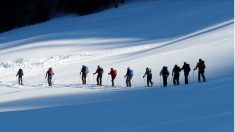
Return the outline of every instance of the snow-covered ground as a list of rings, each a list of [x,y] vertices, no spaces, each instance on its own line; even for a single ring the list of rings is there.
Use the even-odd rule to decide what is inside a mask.
[[[233,131],[233,99],[234,93],[233,89],[234,69],[234,33],[233,0],[198,0],[161,1],[147,0],[134,0],[117,9],[112,9],[91,15],[81,17],[73,16],[62,17],[47,22],[18,29],[0,34],[0,129],[5,132],[20,131],[119,131],[154,131],[170,132],[174,131],[187,132],[228,132]],[[181,76],[181,86],[173,87],[171,77],[168,79],[170,88],[161,88],[159,73],[163,65],[167,65],[170,72],[175,64],[182,66],[185,60],[194,68],[199,58],[205,59],[206,67],[206,75],[208,82],[197,84],[197,72],[190,71],[190,84],[186,86],[183,83],[183,72]],[[103,84],[107,85],[111,84],[108,74],[110,68],[114,67],[118,72],[116,83],[117,87],[104,86],[100,87],[95,87],[95,79],[92,74],[98,65],[102,66],[104,70]],[[142,77],[146,67],[150,67],[153,72],[154,87],[146,88]],[[124,76],[128,66],[134,69],[133,88],[126,88]],[[52,66],[56,74],[53,79],[54,84],[51,88],[45,84],[45,71]],[[89,66],[88,85],[82,85],[79,74],[82,64]],[[23,87],[17,84],[16,72],[21,67],[25,74]]]

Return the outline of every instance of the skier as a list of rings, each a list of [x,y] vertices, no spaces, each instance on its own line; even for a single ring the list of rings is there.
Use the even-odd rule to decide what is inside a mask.
[[[206,66],[205,65],[204,61],[201,59],[199,59],[199,61],[194,69],[195,71],[198,67],[198,82],[201,82],[201,75],[203,79],[203,83],[204,81],[205,83],[206,79],[204,74]]]
[[[89,72],[88,67],[84,65],[83,64],[81,70],[80,75],[82,75],[82,80],[83,84],[86,84],[86,79]]]
[[[143,78],[146,76],[147,76],[147,86],[148,88],[150,83],[152,88],[153,83],[152,80],[152,74],[151,69],[147,67],[144,75]]]
[[[163,66],[163,68],[160,73],[160,76],[164,77],[163,78],[163,86],[166,87],[167,87],[167,79],[169,75],[169,71],[168,71],[166,66]]]
[[[190,83],[188,81],[189,72],[191,71],[190,65],[185,62],[184,63],[184,64],[182,68],[180,69],[183,70],[184,70],[185,81],[185,85],[186,84]]]
[[[179,80],[181,69],[179,66],[175,65],[175,66],[172,71],[173,81],[174,85],[179,85]]]
[[[46,73],[45,79],[46,78],[47,78],[48,84],[50,87],[52,84],[52,77],[54,74],[52,67],[50,67]]]
[[[97,72],[98,76],[97,74],[97,80],[96,78],[97,82],[97,85],[102,85],[102,78],[103,72],[103,68],[102,68],[99,66],[98,65],[96,72],[92,74],[95,75]]]
[[[115,86],[114,81],[117,75],[117,70],[113,69],[114,68],[111,68],[110,73],[107,74],[112,76],[111,77],[112,87],[114,87]]]
[[[23,70],[21,69],[19,69],[16,75],[17,77],[18,75],[18,82],[20,85],[24,85],[23,84],[22,78],[24,74],[23,75]]]
[[[126,78],[126,83],[127,87],[131,87],[131,81],[134,74],[133,75],[133,70],[128,67],[127,70],[127,72],[125,76],[123,77]]]

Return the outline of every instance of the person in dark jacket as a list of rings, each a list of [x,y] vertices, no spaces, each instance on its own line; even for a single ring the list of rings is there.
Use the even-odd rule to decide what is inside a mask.
[[[24,85],[23,84],[22,78],[24,74],[23,75],[23,70],[21,69],[19,69],[16,75],[17,77],[18,75],[18,82],[20,85]]]
[[[98,74],[97,77],[96,82],[97,80],[97,85],[102,85],[102,78],[103,72],[103,68],[102,68],[99,66],[98,65],[96,72],[92,74],[96,75],[95,74],[97,73]]]
[[[160,73],[160,76],[164,77],[163,78],[163,86],[166,87],[167,87],[167,79],[169,75],[169,72],[166,66],[163,66],[163,68]]]
[[[123,77],[126,78],[126,83],[127,87],[131,87],[132,86],[131,83],[132,78],[133,74],[133,72],[128,66],[127,70],[126,75]]]
[[[52,84],[52,78],[54,74],[52,67],[50,67],[46,73],[45,79],[46,78],[47,78],[48,84],[50,87]]]
[[[117,70],[113,69],[114,68],[111,68],[110,73],[107,74],[112,76],[111,77],[112,87],[114,87],[115,86],[114,81],[117,75]]]
[[[199,59],[199,61],[194,69],[194,70],[198,69],[198,82],[201,82],[201,75],[203,79],[203,83],[204,82],[206,81],[205,74],[204,76],[206,66],[204,61],[201,59]]]
[[[185,85],[186,84],[190,83],[188,81],[189,72],[191,71],[190,65],[185,62],[184,63],[184,64],[182,68],[180,69],[183,70],[184,70],[185,81]]]
[[[146,75],[147,77],[147,86],[149,87],[151,83],[151,88],[153,84],[152,79],[152,73],[150,68],[146,68],[145,74],[143,75],[143,79]]]
[[[175,65],[172,71],[173,81],[174,85],[179,85],[179,80],[181,69],[179,66]]]
[[[89,73],[88,67],[84,65],[83,64],[81,70],[80,75],[82,75],[82,80],[83,84],[87,84],[86,83],[87,74]]]

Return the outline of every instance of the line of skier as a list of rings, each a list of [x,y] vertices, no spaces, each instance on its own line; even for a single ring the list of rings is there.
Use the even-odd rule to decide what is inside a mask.
[[[190,66],[188,63],[184,62],[184,64],[181,69],[178,65],[175,65],[172,71],[173,80],[173,84],[175,85],[179,85],[179,81],[180,73],[183,69],[184,73],[184,76],[185,84],[189,84],[188,77],[191,70]],[[198,82],[201,82],[201,76],[202,78],[204,83],[206,81],[205,74],[204,76],[206,66],[204,61],[201,59],[199,59],[199,61],[193,70],[197,70],[198,68]],[[166,66],[163,66],[162,70],[160,72],[160,83],[161,81],[161,76],[163,79],[163,87],[167,87],[167,83],[168,77],[170,74]],[[132,85],[131,81],[134,74],[133,70],[129,67],[128,66],[126,73],[124,77],[126,80],[126,85],[127,87],[131,87]],[[97,85],[100,86],[102,85],[102,78],[104,71],[102,67],[98,66],[97,67],[97,68],[93,75],[97,74],[96,81],[97,81]],[[151,87],[153,86],[152,77],[152,73],[151,69],[147,67],[143,76],[143,78],[147,77],[147,87]],[[87,78],[89,71],[87,66],[83,65],[82,66],[81,71],[80,73],[82,81],[82,84],[86,84],[87,82]],[[47,70],[45,78],[47,79],[47,82],[50,87],[52,84],[52,78],[54,74],[52,67],[51,67]],[[109,73],[107,74],[111,76],[112,87],[113,86],[114,88],[115,84],[114,82],[117,75],[117,70],[113,68],[111,68]],[[22,78],[24,74],[22,69],[19,69],[16,76],[18,76],[18,82],[20,85],[24,85],[23,84]]]
[[[184,64],[181,69],[178,65],[175,65],[172,71],[173,80],[173,84],[175,85],[179,85],[179,79],[181,70],[185,71],[184,72],[184,76],[185,84],[188,84],[189,82],[188,80],[190,71],[191,71],[190,65],[188,63],[184,62]],[[201,59],[199,59],[199,61],[196,66],[193,70],[199,69],[198,70],[198,82],[201,82],[201,76],[202,78],[204,83],[206,81],[205,74],[204,76],[206,66],[204,61]],[[169,75],[169,71],[168,71],[166,66],[163,66],[162,71],[161,69],[160,76],[164,77],[163,78],[163,86],[166,87],[167,87],[167,80]],[[149,86],[148,83],[147,85]]]

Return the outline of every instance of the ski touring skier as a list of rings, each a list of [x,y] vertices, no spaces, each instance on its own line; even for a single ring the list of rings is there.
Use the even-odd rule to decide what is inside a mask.
[[[109,73],[107,74],[112,76],[111,77],[112,87],[114,87],[115,86],[114,81],[117,75],[117,70],[113,68],[112,67]]]
[[[126,78],[126,85],[127,87],[131,87],[132,85],[131,86],[131,82],[133,75],[134,75],[133,70],[128,67],[127,70],[126,75],[123,77]]]
[[[167,87],[167,79],[169,75],[169,72],[166,66],[163,66],[163,67],[160,73],[160,77],[161,75],[163,79],[163,86],[166,87]]]
[[[45,79],[46,77],[47,79],[48,85],[51,86],[52,84],[52,78],[54,74],[53,69],[51,66],[46,73]]]
[[[185,85],[186,84],[190,83],[188,81],[188,77],[191,70],[190,65],[188,63],[184,62],[184,64],[182,68],[180,69],[183,70],[184,70],[185,81]]]
[[[88,67],[84,65],[83,64],[81,70],[80,75],[82,75],[82,80],[83,84],[86,84],[86,79],[89,72]]]
[[[16,75],[17,77],[18,75],[18,84],[23,85],[23,83],[22,78],[24,74],[22,69],[19,69]]]
[[[147,77],[147,87],[149,87],[151,83],[151,88],[153,85],[152,78],[152,74],[151,69],[147,67],[144,75],[143,74],[143,79],[146,75]]]
[[[100,85],[101,87],[102,83],[102,76],[104,71],[103,68],[101,68],[98,64],[96,72],[92,74],[95,75],[97,72],[97,77],[96,82],[97,80],[97,85]]]
[[[204,76],[206,66],[204,61],[201,59],[199,59],[199,61],[194,69],[194,70],[198,69],[198,82],[201,82],[201,75],[204,83],[206,81],[205,74]]]
[[[172,71],[173,81],[174,85],[179,85],[179,80],[181,69],[179,66],[175,65]]]

